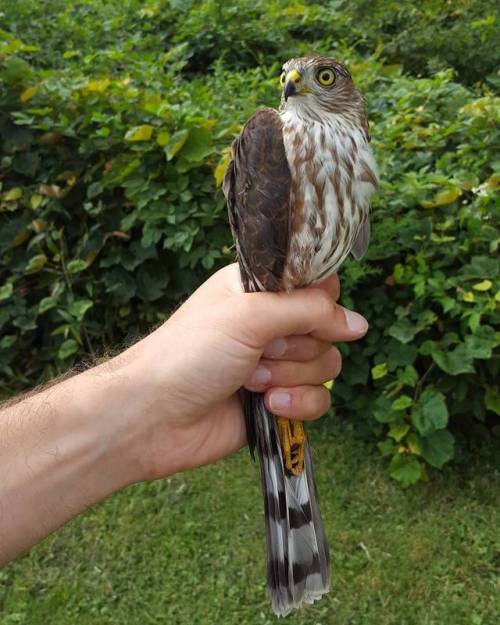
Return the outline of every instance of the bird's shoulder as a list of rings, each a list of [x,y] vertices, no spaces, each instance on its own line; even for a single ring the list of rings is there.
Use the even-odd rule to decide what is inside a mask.
[[[283,124],[280,114],[276,109],[269,107],[261,107],[248,119],[243,128],[242,133],[246,130],[250,130],[254,128],[258,129],[262,129],[270,127],[273,128],[281,129]]]
[[[260,108],[250,117],[244,125],[239,136],[234,141],[232,147],[233,160],[240,156],[248,161],[255,159],[259,161],[269,161],[282,159],[285,153],[285,149],[283,143],[283,122],[279,113],[274,108]]]

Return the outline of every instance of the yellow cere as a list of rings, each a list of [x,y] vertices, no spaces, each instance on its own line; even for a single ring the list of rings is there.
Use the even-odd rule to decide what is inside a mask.
[[[295,69],[294,69],[289,72],[286,76],[285,82],[291,81],[296,84],[300,83],[301,78],[301,74]]]

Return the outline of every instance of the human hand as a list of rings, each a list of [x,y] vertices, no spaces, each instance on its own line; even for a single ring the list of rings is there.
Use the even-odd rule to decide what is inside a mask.
[[[346,310],[336,303],[340,290],[338,278],[334,276],[317,288],[302,289],[291,293],[243,293],[237,266],[231,265],[213,275],[160,327],[110,363],[111,370],[127,373],[128,413],[133,404],[133,417],[128,419],[135,465],[142,467],[137,479],[154,479],[182,470],[211,462],[240,448],[245,442],[244,420],[237,392],[243,386],[251,390],[264,392],[266,407],[276,415],[305,420],[314,419],[326,412],[330,404],[330,394],[322,383],[337,376],[341,369],[341,353],[330,343],[358,339],[366,333],[368,325],[361,315]]]
[[[340,355],[330,342],[360,338],[368,329],[365,319],[336,305],[340,289],[336,276],[317,288],[299,290],[292,293],[243,293],[235,264],[215,274],[196,291],[167,322],[119,356],[71,377],[61,380],[4,406],[0,420],[0,500],[5,503],[0,520],[0,534],[5,538],[0,548],[0,564],[18,555],[72,517],[132,482],[158,478],[215,460],[239,448],[245,441],[244,421],[237,393],[242,386],[264,393],[266,406],[275,414],[298,419],[313,419],[327,410],[331,399],[322,382],[337,376],[341,368]]]

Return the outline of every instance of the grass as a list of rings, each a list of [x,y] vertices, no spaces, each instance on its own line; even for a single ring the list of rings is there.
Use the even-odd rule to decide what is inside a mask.
[[[277,623],[268,606],[265,591],[265,550],[262,505],[257,470],[244,451],[218,464],[150,484],[139,484],[120,493],[78,518],[0,573],[0,624],[55,625],[239,624],[262,625]],[[288,617],[286,625],[494,625],[500,613],[498,529],[500,525],[499,471],[487,457],[436,476],[429,482],[405,491],[388,478],[381,459],[344,429],[315,425],[313,433],[319,487],[333,558],[333,590],[324,600],[302,613]]]

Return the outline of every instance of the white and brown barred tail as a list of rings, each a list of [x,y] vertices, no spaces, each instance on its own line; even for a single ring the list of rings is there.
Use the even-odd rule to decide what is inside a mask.
[[[263,395],[244,391],[243,401],[250,449],[257,448],[260,464],[264,499],[268,557],[267,570],[268,590],[271,598],[273,611],[279,616],[285,616],[292,610],[306,604],[312,604],[329,591],[330,568],[328,547],[322,523],[314,479],[310,448],[306,441],[304,469],[299,477],[287,472],[284,466],[275,417],[264,408]]]

